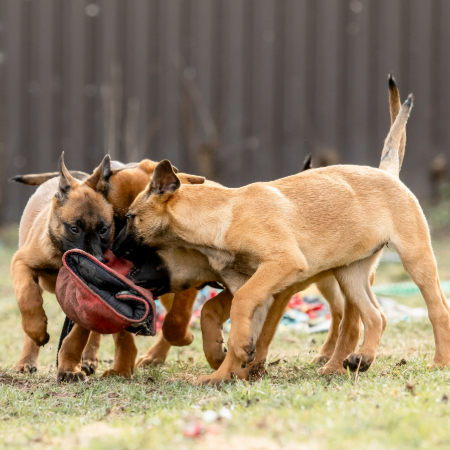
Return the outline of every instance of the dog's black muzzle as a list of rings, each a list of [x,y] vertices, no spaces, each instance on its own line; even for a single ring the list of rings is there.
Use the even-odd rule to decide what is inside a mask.
[[[138,243],[131,235],[127,233],[127,227],[124,227],[115,240],[111,247],[112,252],[117,256],[131,261],[135,266],[130,272],[128,278],[137,285],[151,291],[153,296],[157,297],[166,293],[170,292],[170,272],[158,254],[155,248],[149,247]]]

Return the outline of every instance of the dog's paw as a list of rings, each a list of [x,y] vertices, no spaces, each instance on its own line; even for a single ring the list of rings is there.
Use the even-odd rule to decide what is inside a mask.
[[[102,375],[101,377],[104,378],[118,377],[127,378],[131,378],[133,373],[132,372],[131,370],[121,371],[117,371],[113,369],[109,369],[111,370],[106,370]]]
[[[256,356],[256,346],[254,338],[252,336],[251,332],[244,331],[249,327],[244,326],[240,327],[233,328],[232,327],[228,341],[229,350],[233,352],[236,357],[242,364],[242,368],[251,363],[255,360]]]
[[[31,374],[37,372],[37,368],[36,363],[19,362],[15,367],[16,371],[20,373],[29,373]]]
[[[212,369],[217,370],[225,359],[227,353],[227,349],[223,345],[223,343],[217,343],[217,345],[211,346],[208,348],[204,345],[204,350],[205,356],[209,364]]]
[[[47,344],[49,342],[50,336],[47,332],[46,329],[44,330],[35,330],[27,331],[28,336],[35,342],[37,346],[43,346]]]
[[[355,371],[363,372],[367,371],[371,365],[374,359],[372,356],[367,355],[363,353],[352,353],[343,361],[343,366],[346,370],[348,368],[352,372],[357,372]]]
[[[64,371],[60,370],[62,371],[58,371],[57,376],[57,383],[59,384],[63,382],[71,383],[73,382],[86,381],[87,379],[86,375],[83,371],[78,372],[74,372]]]
[[[322,375],[337,374],[343,374],[347,373],[346,369],[341,365],[332,365],[326,364],[326,365],[318,370],[318,373]]]
[[[164,337],[167,343],[168,343],[172,346],[182,347],[184,346],[188,346],[193,342],[194,338],[193,334],[189,331],[187,331],[185,335],[186,336],[181,337],[181,338],[175,335],[169,334],[168,335],[164,334]]]
[[[199,386],[216,386],[225,383],[230,383],[234,381],[234,379],[232,378],[223,378],[215,376],[215,372],[214,374],[201,376],[194,381],[194,385]]]
[[[233,350],[237,358],[245,364],[248,364],[254,361],[256,356],[256,346],[252,338],[251,341],[250,341],[243,345],[235,346],[234,345]]]
[[[321,354],[317,355],[312,359],[310,363],[312,364],[324,366],[322,365],[326,364],[329,360],[331,358],[325,355],[319,355]]]
[[[164,363],[167,356],[167,352],[158,352],[156,351],[152,352],[150,351],[145,354],[141,356],[137,359],[136,366],[137,367],[141,367],[149,365],[152,366],[156,366]]]
[[[95,373],[98,367],[98,358],[92,359],[86,358],[86,359],[83,357],[81,368],[82,371],[86,373],[86,375],[91,375]]]
[[[429,370],[433,370],[442,369],[446,367],[449,367],[450,365],[448,362],[437,362],[433,361],[427,365],[427,367]]]

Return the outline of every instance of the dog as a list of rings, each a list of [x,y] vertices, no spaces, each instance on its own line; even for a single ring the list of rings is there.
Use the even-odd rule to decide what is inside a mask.
[[[180,248],[174,248],[155,251],[155,249],[139,247],[139,262],[136,258],[132,243],[128,243],[120,250],[116,250],[120,256],[124,256],[138,264],[130,275],[133,281],[141,286],[153,289],[155,293],[164,289],[177,292],[189,285],[203,283],[209,280],[220,281],[220,275],[210,267],[206,256],[196,250]],[[204,353],[211,367],[216,370],[225,358],[226,350],[223,346],[222,324],[229,318],[232,296],[226,288],[225,290],[205,304],[202,310],[201,319]],[[343,295],[335,278],[330,274],[317,282],[318,289],[330,304],[330,310],[332,319],[330,329],[325,342],[312,362],[321,363],[328,361],[333,353],[338,335],[339,325],[343,314],[344,302]],[[394,79],[390,74],[389,79],[389,101],[392,125],[400,109],[401,105],[399,92]],[[157,256],[164,262],[165,272],[171,273],[169,287],[166,279],[161,280],[158,273],[153,270],[154,261]],[[403,159],[406,136],[404,132],[399,151],[401,155],[400,166]],[[305,159],[303,170],[311,169],[311,156]],[[361,331],[359,317],[352,327],[360,335]],[[371,284],[373,283],[374,271],[371,275]],[[149,259],[145,263],[145,256]],[[339,370],[343,371],[342,365]],[[144,255],[143,262],[141,255]]]
[[[65,251],[74,248],[80,248],[101,260],[114,235],[113,208],[94,188],[102,172],[109,162],[109,157],[105,157],[102,163],[91,176],[80,182],[71,175],[65,166],[63,152],[60,162],[59,178],[52,179],[38,188],[29,200],[22,216],[19,229],[19,248],[13,257],[11,265],[11,274],[22,321],[22,326],[26,334],[22,355],[16,367],[19,371],[35,372],[39,348],[49,341],[47,330],[47,318],[44,311],[42,294],[43,290],[54,293],[57,274],[62,264],[62,256]]]
[[[433,364],[437,366],[450,365],[450,310],[441,289],[426,220],[416,198],[398,178],[400,167],[399,149],[412,105],[412,95],[403,105],[386,139],[379,169],[346,165],[322,168],[267,183],[257,183],[236,189],[227,189],[204,185],[192,186],[181,184],[169,161],[160,162],[147,189],[138,195],[127,213],[127,224],[113,244],[112,250],[117,251],[123,246],[176,247],[196,250],[206,256],[211,267],[221,278],[234,296],[230,313],[232,324],[225,361],[215,373],[200,380],[207,382],[221,382],[232,377],[249,378],[248,366],[260,362],[259,347],[268,347],[284,306],[290,295],[303,289],[325,275],[334,274],[347,300],[341,328],[348,331],[347,323],[353,315],[360,314],[365,328],[365,338],[358,355],[354,351],[356,337],[340,333],[335,352],[347,355],[346,364],[352,370],[367,370],[374,360],[385,324],[370,288],[370,279],[383,247],[388,243],[395,247],[408,273],[421,290],[427,304],[435,336],[436,349]]]

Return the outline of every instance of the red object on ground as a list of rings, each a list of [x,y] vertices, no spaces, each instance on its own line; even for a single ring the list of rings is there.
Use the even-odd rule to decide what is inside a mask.
[[[110,250],[105,254],[106,264],[102,263],[92,256],[82,250],[74,249],[66,252],[63,256],[63,266],[59,272],[56,285],[56,295],[62,309],[69,319],[87,329],[103,334],[111,334],[126,330],[140,334],[152,336],[156,334],[156,310],[152,295],[149,291],[138,286],[125,277],[134,265],[130,262],[114,256]]]

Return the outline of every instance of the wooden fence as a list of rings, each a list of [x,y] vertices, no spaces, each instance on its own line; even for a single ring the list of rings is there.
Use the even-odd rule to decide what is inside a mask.
[[[402,178],[420,198],[431,194],[430,164],[439,153],[450,156],[450,2],[445,0],[100,0],[0,0],[0,63],[1,221],[17,221],[33,188],[7,183],[5,179],[18,173],[53,170],[63,149],[69,169],[93,170],[106,152],[121,161],[168,158],[183,171],[206,174],[231,187],[259,180],[268,180],[297,172],[306,154],[347,163],[377,165],[389,124],[386,75],[393,70],[404,99],[409,91],[415,94],[415,106],[408,127],[408,142]]]

